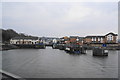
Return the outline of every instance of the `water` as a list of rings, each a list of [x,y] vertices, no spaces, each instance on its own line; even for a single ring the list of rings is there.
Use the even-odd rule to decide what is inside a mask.
[[[76,55],[72,55],[65,52],[66,51],[55,49],[50,48],[52,47],[48,47],[45,49],[17,49],[13,50],[5,51],[2,52],[2,59],[3,57],[2,63],[3,61],[2,66],[3,70],[4,70],[13,74],[15,74],[21,77],[26,78],[117,78],[118,76],[118,55],[119,51],[109,51],[109,53],[108,57],[93,57],[92,55],[92,51],[90,50],[87,51],[87,54]]]

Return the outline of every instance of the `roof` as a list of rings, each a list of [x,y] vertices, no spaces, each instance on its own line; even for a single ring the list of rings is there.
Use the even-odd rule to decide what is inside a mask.
[[[78,37],[78,39],[84,39],[84,37]]]
[[[84,38],[105,38],[105,36],[87,36]]]
[[[16,37],[12,38],[13,40],[18,39],[29,39],[34,40],[38,40],[38,37]]]
[[[82,41],[84,38],[85,37],[78,37],[79,41]]]
[[[118,36],[118,35],[111,32],[107,34],[104,36],[110,35],[110,34],[114,36]]]
[[[70,36],[70,38],[78,38],[80,36]]]

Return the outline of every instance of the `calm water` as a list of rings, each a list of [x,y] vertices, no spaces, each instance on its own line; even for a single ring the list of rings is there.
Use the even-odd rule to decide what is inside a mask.
[[[15,74],[21,77],[26,78],[117,78],[118,76],[118,52],[120,51],[109,51],[109,53],[108,57],[93,57],[92,55],[92,51],[87,51],[87,54],[75,55],[71,55],[67,53],[64,51],[56,49],[52,49],[51,47],[47,47],[46,49],[20,49],[5,51],[2,52],[3,63],[2,64],[3,70],[4,70],[13,74]]]

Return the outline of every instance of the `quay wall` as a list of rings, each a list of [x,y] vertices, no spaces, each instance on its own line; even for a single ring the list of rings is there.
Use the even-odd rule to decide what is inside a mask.
[[[95,47],[100,47],[110,50],[120,50],[120,45],[116,43],[117,44],[106,44],[105,48],[103,45],[104,44],[91,44],[87,46],[87,47],[91,49]]]
[[[19,48],[32,48],[36,49],[45,48],[45,45],[33,44],[13,44]]]

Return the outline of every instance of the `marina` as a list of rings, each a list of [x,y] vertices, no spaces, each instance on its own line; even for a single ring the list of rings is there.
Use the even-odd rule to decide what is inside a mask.
[[[50,80],[61,78],[67,80],[71,79],[78,78],[85,80],[117,80],[119,76],[118,70],[120,69],[118,65],[120,61],[117,56],[120,55],[120,38],[118,24],[118,20],[119,7],[118,2],[100,1],[100,2],[95,0],[87,2],[81,1],[69,0],[67,1],[52,1],[28,2],[2,2],[2,6],[0,6],[3,15],[1,16],[2,20],[0,31],[1,38],[0,39],[0,57],[1,61],[0,74],[0,78],[4,79],[17,80],[18,77],[21,80],[25,79],[28,80],[31,78],[32,80],[41,78],[42,79],[46,79],[50,78]]]

